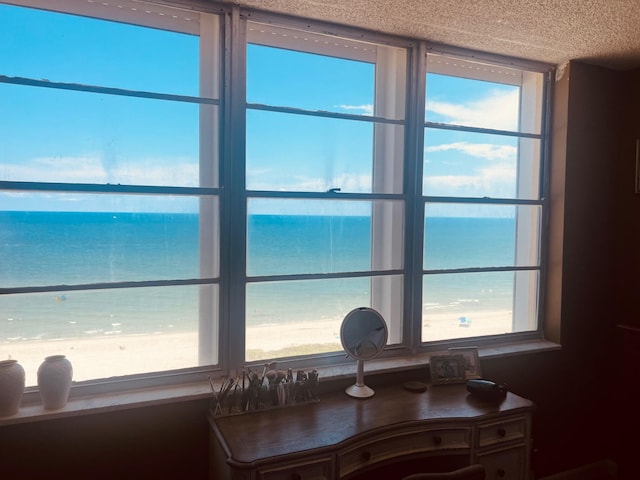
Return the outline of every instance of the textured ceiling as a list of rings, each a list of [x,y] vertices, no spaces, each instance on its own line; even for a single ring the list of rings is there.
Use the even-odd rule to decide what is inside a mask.
[[[488,52],[556,64],[576,59],[615,69],[625,70],[640,67],[640,0],[369,0],[238,0],[225,2],[254,8],[365,28],[387,33],[412,37]]]

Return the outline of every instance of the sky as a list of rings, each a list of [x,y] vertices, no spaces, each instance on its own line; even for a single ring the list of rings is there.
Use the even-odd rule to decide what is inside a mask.
[[[198,186],[199,105],[12,85],[0,83],[0,110],[11,114],[0,115],[0,180]],[[0,75],[194,96],[198,96],[198,40],[195,36],[10,6],[0,4]],[[322,192],[335,187],[347,192],[370,192],[373,151],[373,123],[249,110],[247,114],[247,188]],[[373,64],[254,45],[247,49],[247,102],[365,115],[374,114],[375,68]],[[427,195],[513,197],[518,143],[511,137],[425,129],[423,189]],[[426,120],[515,131],[518,127],[519,88],[512,86],[433,74],[427,76]],[[46,209],[52,205],[65,210],[133,208],[145,211],[191,211],[198,206],[194,199],[173,199],[170,206],[150,197],[121,200],[120,205],[106,204],[105,196],[0,194],[5,209]]]

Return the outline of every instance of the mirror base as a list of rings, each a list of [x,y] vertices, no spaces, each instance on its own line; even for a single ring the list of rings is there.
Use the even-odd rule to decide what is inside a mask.
[[[366,398],[370,397],[374,395],[374,390],[367,386],[355,384],[345,389],[345,393],[350,396],[357,398]]]

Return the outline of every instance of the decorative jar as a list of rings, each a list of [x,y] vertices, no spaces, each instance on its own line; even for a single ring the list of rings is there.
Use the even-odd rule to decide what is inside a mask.
[[[72,381],[73,370],[70,362],[65,355],[52,355],[45,358],[44,362],[39,367],[37,373],[37,381],[44,408],[50,410],[63,408],[66,405],[68,398]]]
[[[0,417],[13,415],[18,412],[25,387],[25,372],[23,367],[14,359],[0,361]]]

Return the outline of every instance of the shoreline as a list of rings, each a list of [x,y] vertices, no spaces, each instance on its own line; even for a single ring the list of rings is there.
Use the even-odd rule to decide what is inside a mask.
[[[36,385],[37,369],[46,356],[60,354],[67,356],[74,368],[74,381],[79,381],[194,367],[198,365],[198,332],[174,333],[168,333],[119,335],[53,340],[0,341],[0,360],[14,358],[24,367],[27,387]],[[283,351],[292,356],[297,351],[304,354],[305,346],[312,345],[315,349],[325,345],[329,348],[336,346],[341,351],[340,330],[342,319],[307,322],[259,325],[247,328],[247,352],[255,361],[271,359],[268,354]],[[511,330],[511,311],[506,311],[475,312],[466,326],[462,326],[458,316],[451,313],[428,314],[423,321],[424,341],[431,341],[504,333]]]

